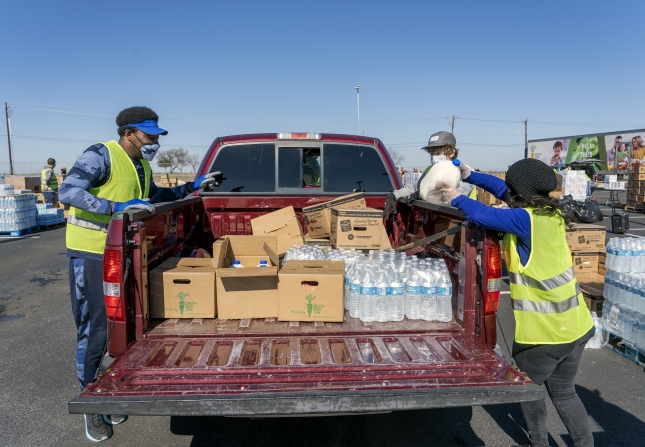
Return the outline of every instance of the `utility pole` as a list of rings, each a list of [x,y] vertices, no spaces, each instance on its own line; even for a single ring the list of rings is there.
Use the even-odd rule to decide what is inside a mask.
[[[360,101],[359,90],[361,86],[360,85],[356,85],[357,99],[357,135],[359,135],[361,134],[360,129]]]
[[[451,118],[451,133],[455,134],[454,133],[454,124],[456,116],[454,115],[452,115]]]
[[[13,166],[12,154],[11,141],[11,134],[10,130],[9,113],[7,102],[5,100],[5,106],[6,126],[7,130],[8,146],[9,159],[10,175],[14,175]]]
[[[528,118],[527,118],[523,121],[525,125],[525,158],[528,158],[528,129],[527,131]]]

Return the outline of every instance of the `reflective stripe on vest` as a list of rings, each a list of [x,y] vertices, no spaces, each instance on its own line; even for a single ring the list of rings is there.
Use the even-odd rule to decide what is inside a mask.
[[[49,168],[44,168],[42,172],[41,173],[41,186],[43,189],[46,185],[50,190],[54,189],[54,190],[59,188],[58,180],[53,170],[53,168],[47,167]],[[51,171],[51,176],[48,184],[46,181],[46,175],[48,171]]]
[[[144,191],[141,191],[141,185],[137,171],[131,159],[116,141],[102,143],[108,149],[110,172],[110,176],[104,185],[90,189],[89,193],[112,202],[124,202],[137,198],[142,199],[148,197],[150,184],[151,170],[148,160],[141,160],[145,175]],[[66,241],[68,249],[99,254],[103,255],[111,215],[94,213],[74,207],[70,207],[66,232]]]
[[[67,223],[71,225],[76,225],[76,226],[89,229],[103,232],[107,232],[108,223],[104,223],[82,219],[74,215],[69,214],[67,219]]]
[[[572,281],[575,277],[573,267],[569,269],[561,274],[548,279],[538,281],[532,277],[523,275],[519,273],[513,273],[509,272],[509,279],[512,284],[517,284],[532,288],[548,291],[564,285]]]
[[[503,245],[505,259],[509,275],[512,305],[516,324],[515,341],[524,344],[560,344],[573,342],[585,334],[593,325],[593,321],[586,306],[574,273],[570,251],[566,242],[564,222],[560,216],[542,216],[534,214],[531,209],[525,209],[529,213],[531,224],[531,252],[526,265],[522,265],[517,249],[518,245],[517,236],[508,233],[504,236]]]

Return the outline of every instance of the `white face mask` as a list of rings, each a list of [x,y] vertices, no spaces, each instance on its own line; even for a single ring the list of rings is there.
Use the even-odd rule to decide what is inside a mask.
[[[152,161],[156,155],[156,154],[161,146],[157,143],[153,144],[143,145],[140,151],[142,154],[143,158],[149,161]]]
[[[446,159],[448,158],[444,155],[432,155],[431,158],[431,165],[433,165],[439,162],[448,160]]]

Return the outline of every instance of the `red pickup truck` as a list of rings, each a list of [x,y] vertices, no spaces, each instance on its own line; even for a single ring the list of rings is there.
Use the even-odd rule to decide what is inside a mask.
[[[469,223],[457,209],[418,201],[409,207],[399,203],[397,217],[385,223],[392,246],[398,247],[458,224],[462,232],[416,249],[426,256],[445,258],[453,283],[453,321],[446,323],[407,320],[387,323],[364,323],[347,315],[343,323],[314,323],[280,322],[275,319],[237,320],[203,319],[151,319],[148,313],[147,272],[171,256],[186,256],[198,248],[211,251],[214,240],[226,235],[250,235],[252,218],[292,204],[306,232],[301,209],[355,191],[363,191],[369,207],[382,208],[388,192],[401,187],[401,181],[382,141],[364,136],[300,133],[236,135],[215,139],[196,175],[222,170],[227,179],[215,192],[204,192],[173,203],[156,204],[155,213],[140,212],[115,215],[109,226],[104,264],[105,301],[109,322],[109,355],[116,357],[108,369],[68,404],[70,413],[153,415],[202,415],[255,416],[360,413],[518,402],[544,399],[544,390],[493,352],[496,334],[494,308],[499,298],[502,266],[497,234]]]

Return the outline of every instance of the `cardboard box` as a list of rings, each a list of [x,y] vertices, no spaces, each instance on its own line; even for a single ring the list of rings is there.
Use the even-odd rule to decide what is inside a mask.
[[[9,175],[5,175],[5,183],[14,185],[15,189],[28,189],[35,193],[41,193],[41,176],[27,176]]]
[[[575,275],[583,274],[598,274],[599,253],[582,253],[578,252],[576,253],[572,253],[572,259],[574,270]]]
[[[272,318],[278,317],[278,257],[275,251],[277,244],[276,236],[229,236],[215,241],[213,248],[213,256],[218,266],[216,282],[218,317],[222,319]],[[230,268],[234,260],[239,260],[244,268]],[[257,267],[261,260],[267,260],[269,267],[263,268]]]
[[[325,237],[329,237],[331,233],[331,208],[366,208],[366,203],[363,193],[356,193],[336,198],[336,199],[326,202],[308,207],[301,208],[304,214],[308,232],[307,235],[313,239]]]
[[[331,211],[331,235],[330,239],[334,247],[339,248],[374,249],[381,249],[383,242],[383,215],[381,210],[369,208],[357,209],[333,208]]]
[[[628,175],[628,179],[629,181],[636,180],[640,181],[641,180],[645,180],[645,172],[633,172]]]
[[[605,252],[605,238],[606,228],[602,226],[587,224],[574,224],[566,229],[566,239],[570,249],[573,252]]]
[[[310,321],[343,322],[345,312],[343,299],[344,287],[344,261],[288,261],[279,272],[279,308],[278,321]]]
[[[283,255],[294,245],[304,245],[304,240],[302,231],[294,210],[293,205],[280,210],[267,214],[251,220],[252,231],[254,236],[263,236],[261,235],[273,236],[277,238],[277,247],[276,251],[279,256]]]
[[[152,318],[215,318],[217,310],[215,282],[216,274],[216,265],[213,259],[195,258],[170,258],[149,273],[150,301],[150,312]]]
[[[434,223],[434,234],[447,230],[452,227],[462,225],[464,220],[459,220],[436,216]],[[454,248],[459,251],[461,240],[461,232],[457,233],[435,241],[437,243],[446,245]]]
[[[598,274],[604,276],[606,273],[606,253],[599,253],[598,270]]]

